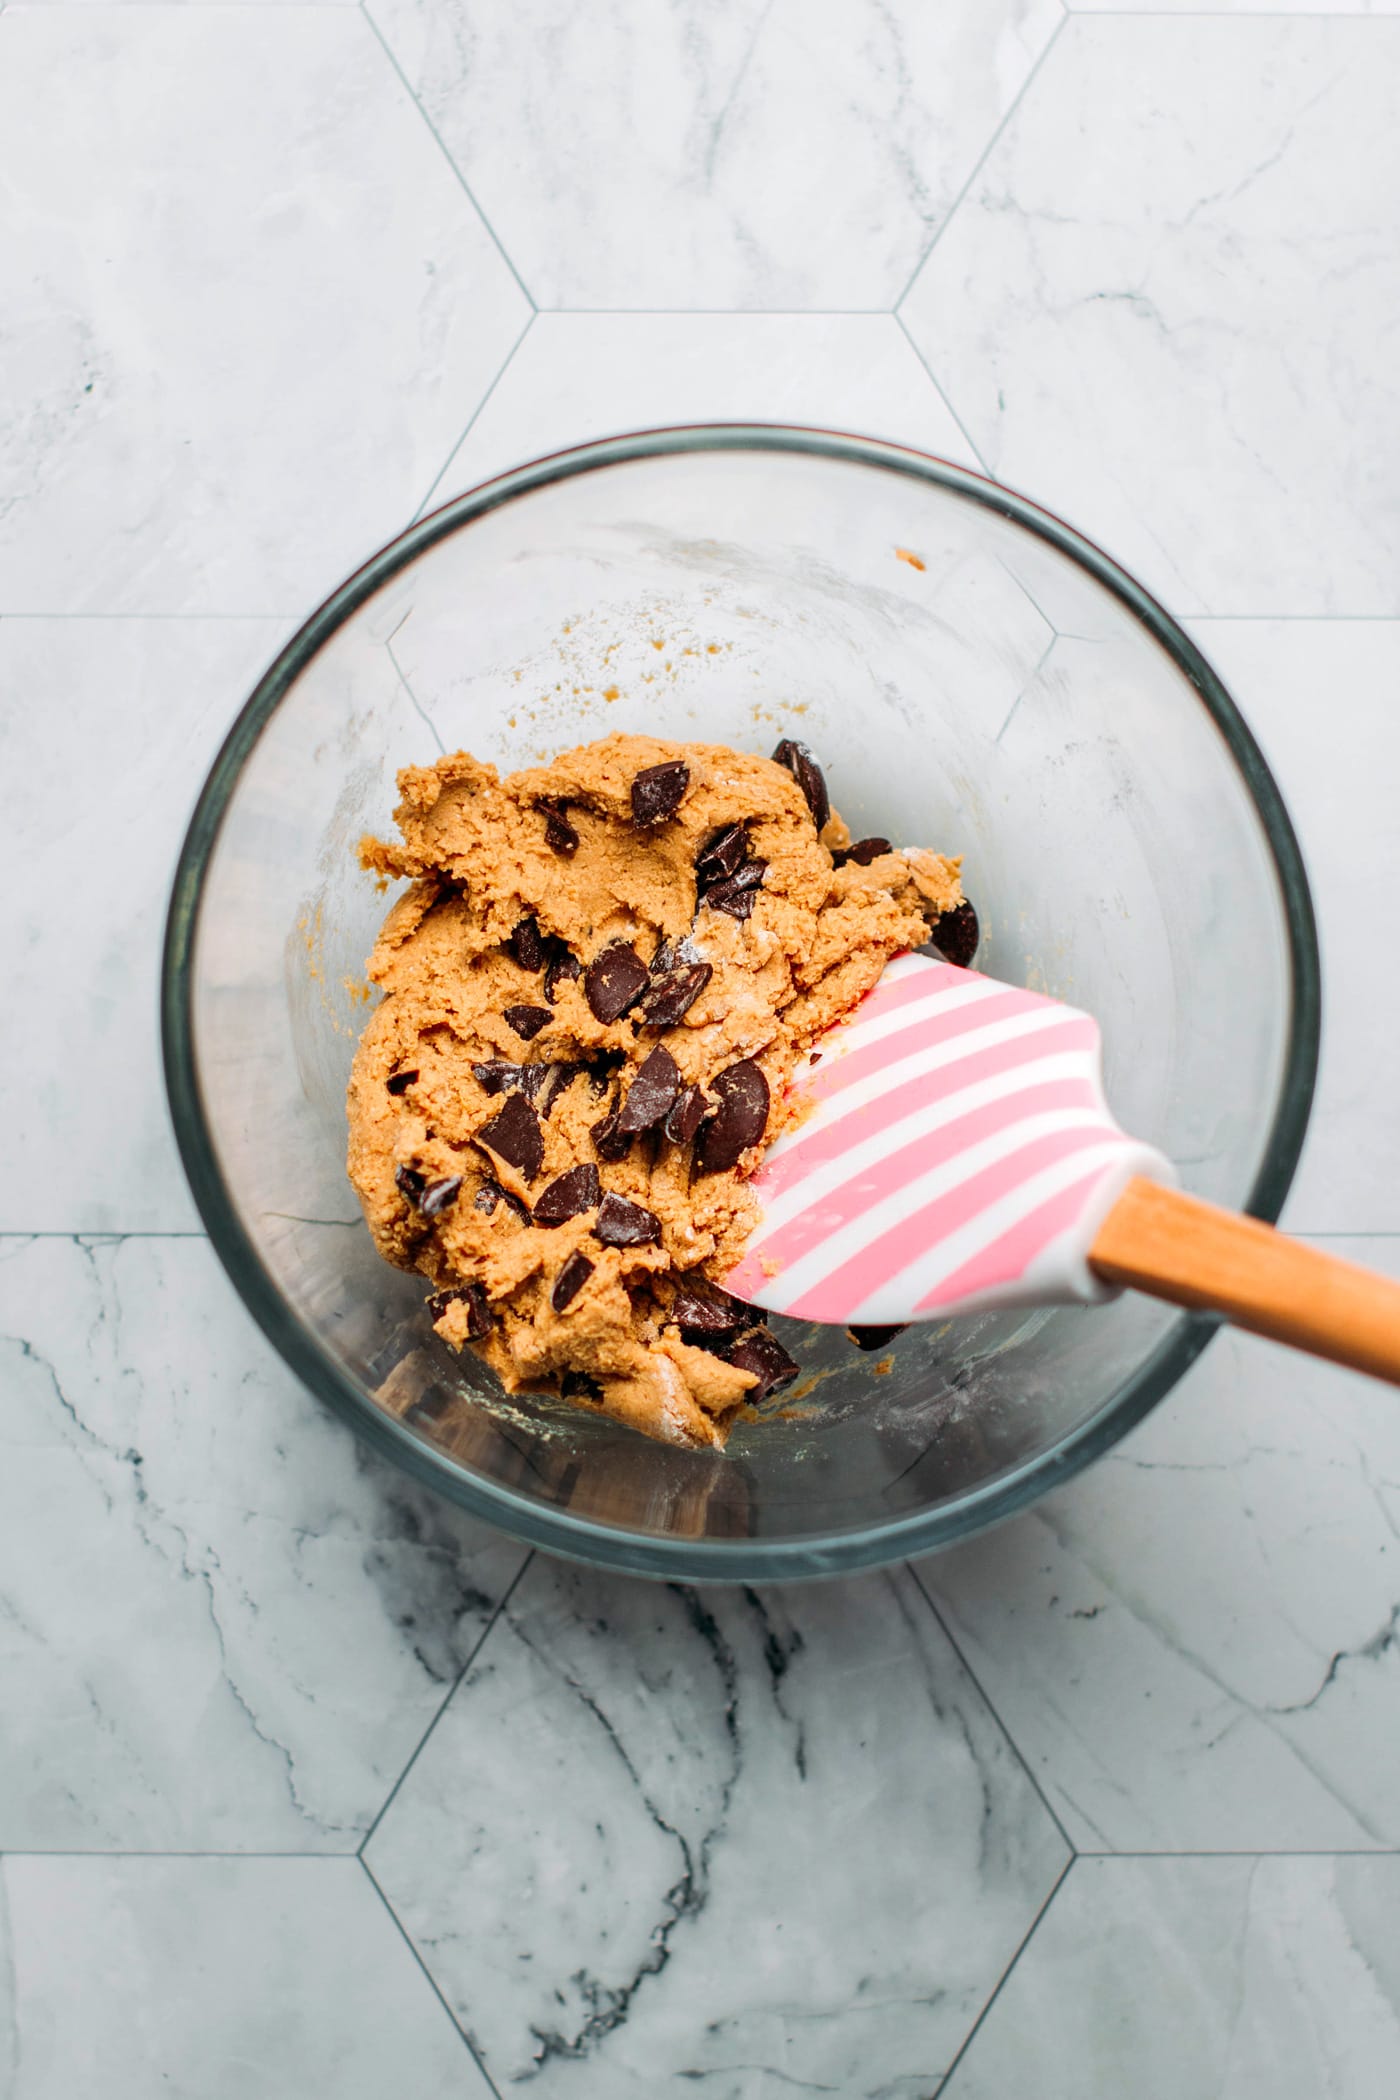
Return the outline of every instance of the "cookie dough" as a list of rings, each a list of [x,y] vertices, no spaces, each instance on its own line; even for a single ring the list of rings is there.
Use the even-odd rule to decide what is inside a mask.
[[[349,1087],[349,1172],[382,1255],[431,1279],[435,1329],[453,1348],[471,1347],[511,1390],[554,1391],[677,1445],[721,1446],[741,1407],[788,1382],[796,1367],[755,1316],[716,1286],[737,1260],[757,1213],[747,1182],[789,1114],[784,1092],[796,1057],[875,983],[890,957],[937,934],[953,958],[970,922],[956,859],[875,839],[853,843],[805,746],[785,740],[771,759],[710,745],[616,735],[506,777],[464,752],[399,774],[398,840],[361,842],[364,866],[411,885],[389,911],[367,969],[384,994],[360,1039]]]

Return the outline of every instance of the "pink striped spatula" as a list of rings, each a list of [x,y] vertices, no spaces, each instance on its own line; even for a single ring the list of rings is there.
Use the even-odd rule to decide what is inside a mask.
[[[1126,1285],[1185,1307],[1213,1311],[1271,1338],[1400,1383],[1400,1285],[1290,1240],[1271,1228],[1182,1193],[1168,1159],[1118,1128],[1104,1098],[1098,1024],[1069,1006],[924,955],[896,957],[855,1012],[826,1033],[794,1074],[793,1087],[808,1113],[774,1145],[753,1182],[763,1215],[726,1287],[736,1296],[779,1313],[838,1325],[895,1325],[1000,1307],[1103,1302]]]

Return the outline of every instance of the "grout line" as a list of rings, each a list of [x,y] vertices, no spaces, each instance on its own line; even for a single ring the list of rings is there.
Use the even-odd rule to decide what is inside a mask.
[[[931,384],[962,435],[981,471],[990,478],[995,478],[983,455],[932,369],[922,350],[909,329],[900,312],[896,310],[892,317],[908,342]]]
[[[490,2076],[473,2042],[461,2024],[414,1941],[404,1926],[388,1897],[364,1860],[360,1858],[359,1863],[416,1963],[463,2043],[491,2093],[500,2100],[499,2090]]]
[[[399,1775],[383,1804],[366,1831],[355,1856],[363,1860],[365,1851],[453,1698],[480,1654],[535,1556],[530,1549],[497,1604],[420,1740]]]
[[[924,1582],[918,1569],[911,1563],[905,1563],[913,1580],[967,1676],[990,1713],[1040,1802],[1069,1851],[1072,1860],[1078,1849],[1056,1811],[1051,1804],[1015,1739],[948,1626],[946,1620]]]
[[[435,493],[444,479],[483,410],[491,398],[537,318],[536,312],[532,311],[477,404],[463,429],[414,513],[410,523],[416,523],[425,513]]]
[[[1062,1869],[993,1990],[946,2070],[937,2089],[940,2100],[949,2093],[952,2079],[1014,1970],[1076,1862],[1071,1858]]]
[[[462,190],[533,312],[538,310],[534,299],[491,222],[483,210],[455,159],[449,151],[420,98],[410,84],[392,49],[369,10],[366,0],[360,0],[359,10],[382,48],[402,86],[434,139]]]
[[[434,741],[440,756],[446,756],[445,746],[437,727],[418,699],[394,652],[391,638],[383,645],[405,694]]]
[[[1047,42],[1033,64],[966,180],[948,208],[895,303],[893,309],[896,314],[909,295],[935,249],[1015,115],[1070,18],[1068,14],[1062,14]]]

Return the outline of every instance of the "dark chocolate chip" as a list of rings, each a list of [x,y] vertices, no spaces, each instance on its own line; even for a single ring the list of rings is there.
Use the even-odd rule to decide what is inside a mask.
[[[666,1138],[677,1144],[688,1144],[694,1137],[706,1115],[709,1105],[704,1091],[698,1086],[691,1086],[682,1092],[665,1120],[663,1131]]]
[[[619,1132],[620,1116],[618,1110],[614,1108],[598,1122],[591,1126],[590,1135],[599,1158],[609,1163],[618,1163],[627,1156],[632,1142],[631,1137]]]
[[[473,1064],[473,1075],[488,1095],[498,1095],[510,1089],[519,1087],[521,1074],[526,1069],[523,1065],[506,1060],[492,1060]]]
[[[953,910],[941,915],[931,928],[930,940],[949,962],[964,968],[970,966],[978,947],[980,932],[977,914],[971,903],[965,902]]]
[[[702,962],[678,967],[656,980],[642,1001],[641,1016],[645,1025],[654,1028],[666,1028],[676,1025],[703,991],[713,974],[712,964]]]
[[[533,1181],[539,1174],[543,1160],[543,1134],[535,1110],[521,1092],[510,1092],[500,1111],[476,1134],[476,1142],[522,1173],[527,1181]]]
[[[592,1228],[593,1235],[606,1245],[617,1247],[630,1247],[660,1243],[662,1238],[661,1221],[652,1211],[610,1191],[604,1195]]]
[[[741,863],[729,880],[733,887],[740,890],[755,890],[761,887],[768,863],[759,859],[748,859]]]
[[[844,858],[861,866],[868,866],[876,859],[891,851],[890,840],[877,836],[864,839],[853,843],[845,853]]]
[[[633,821],[640,825],[650,825],[671,817],[679,806],[689,783],[689,768],[683,760],[674,760],[644,769],[634,778],[631,788],[631,804]]]
[[[751,1060],[742,1060],[719,1074],[712,1083],[712,1091],[719,1096],[720,1106],[713,1118],[702,1127],[697,1144],[697,1162],[702,1172],[725,1171],[735,1166],[744,1153],[761,1139],[767,1123],[770,1100],[768,1083],[760,1067]]]
[[[487,1180],[482,1183],[474,1200],[474,1207],[488,1215],[493,1214],[498,1204],[502,1205],[523,1224],[529,1225],[532,1221],[530,1209],[519,1197],[493,1181]]]
[[[392,1095],[399,1096],[403,1095],[409,1086],[418,1080],[420,1075],[417,1069],[397,1072],[389,1077],[386,1083],[388,1092]]]
[[[542,966],[544,958],[543,944],[537,919],[530,915],[518,921],[507,944],[512,955],[521,968],[531,972],[538,971]]]
[[[806,745],[796,740],[784,739],[778,745],[772,755],[774,761],[786,768],[794,776],[807,802],[818,833],[824,828],[830,813],[829,799],[822,771],[813,754]]]
[[[416,1207],[426,1185],[426,1177],[413,1168],[400,1164],[395,1168],[395,1182],[400,1192],[410,1204]]]
[[[551,1306],[555,1313],[563,1313],[594,1271],[594,1263],[577,1248],[564,1263],[555,1280],[551,1293]]]
[[[531,1095],[527,1089],[527,1097],[534,1100],[538,1114],[547,1119],[556,1102],[572,1082],[585,1068],[581,1065],[557,1062],[540,1068],[544,1074],[543,1082],[535,1094]]]
[[[752,1310],[704,1279],[691,1278],[677,1284],[670,1308],[670,1316],[684,1331],[687,1339],[729,1337],[752,1324]]]
[[[703,895],[703,903],[714,909],[740,920],[747,920],[751,915],[758,892],[752,888],[742,886],[731,878],[710,887]]]
[[[881,1349],[906,1329],[907,1323],[891,1325],[869,1326],[850,1326],[846,1331],[853,1344],[862,1351],[873,1351]]]
[[[571,1168],[548,1184],[535,1202],[533,1215],[536,1226],[553,1227],[597,1207],[601,1198],[601,1188],[597,1168],[591,1163],[584,1163]]]
[[[526,1041],[530,1041],[549,1025],[553,1017],[548,1007],[538,1007],[527,1005],[514,1005],[504,1009],[504,1017],[514,1032]]]
[[[744,1395],[748,1402],[757,1403],[791,1383],[799,1375],[799,1367],[777,1340],[762,1328],[742,1338],[725,1352],[727,1361],[736,1368],[755,1373],[759,1382]]]
[[[570,857],[575,853],[580,842],[579,835],[567,818],[561,804],[545,803],[545,842],[554,852],[564,857]]]
[[[634,1136],[655,1126],[670,1112],[681,1090],[680,1074],[674,1059],[664,1045],[658,1044],[650,1053],[636,1073],[619,1114],[618,1135]]]
[[[585,997],[596,1020],[605,1025],[616,1021],[632,1006],[648,982],[649,972],[629,943],[617,942],[604,949],[588,966],[584,974]]]
[[[749,853],[749,840],[746,826],[742,823],[733,823],[713,834],[703,848],[695,863],[697,883],[702,888],[729,877]]]
[[[469,1339],[482,1339],[491,1331],[494,1321],[484,1289],[480,1284],[472,1282],[462,1287],[431,1294],[427,1301],[428,1310],[434,1322],[440,1319],[454,1302],[463,1302],[467,1309],[467,1331]]]
[[[434,1180],[423,1191],[418,1200],[418,1208],[424,1217],[435,1217],[455,1203],[462,1184],[461,1174]]]
[[[557,952],[553,952],[546,966],[543,989],[546,1000],[552,1006],[555,1002],[559,986],[563,982],[579,978],[582,968],[579,960],[559,942]]]
[[[649,966],[652,976],[664,975],[675,966],[675,952],[677,944],[669,938],[662,938]]]

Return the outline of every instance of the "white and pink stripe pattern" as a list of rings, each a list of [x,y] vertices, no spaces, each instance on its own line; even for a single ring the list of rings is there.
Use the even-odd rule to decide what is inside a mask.
[[[1120,1131],[1103,1098],[1099,1028],[1089,1016],[1048,998],[912,953],[895,959],[854,1013],[827,1033],[794,1077],[794,1090],[814,1105],[807,1117],[772,1148],[753,1184],[764,1214],[727,1286],[740,1297],[775,1311],[829,1323],[910,1321],[1030,1302],[1097,1302],[1113,1295],[1091,1272],[1086,1257],[1101,1223],[1132,1175],[1175,1179],[1164,1156]]]

